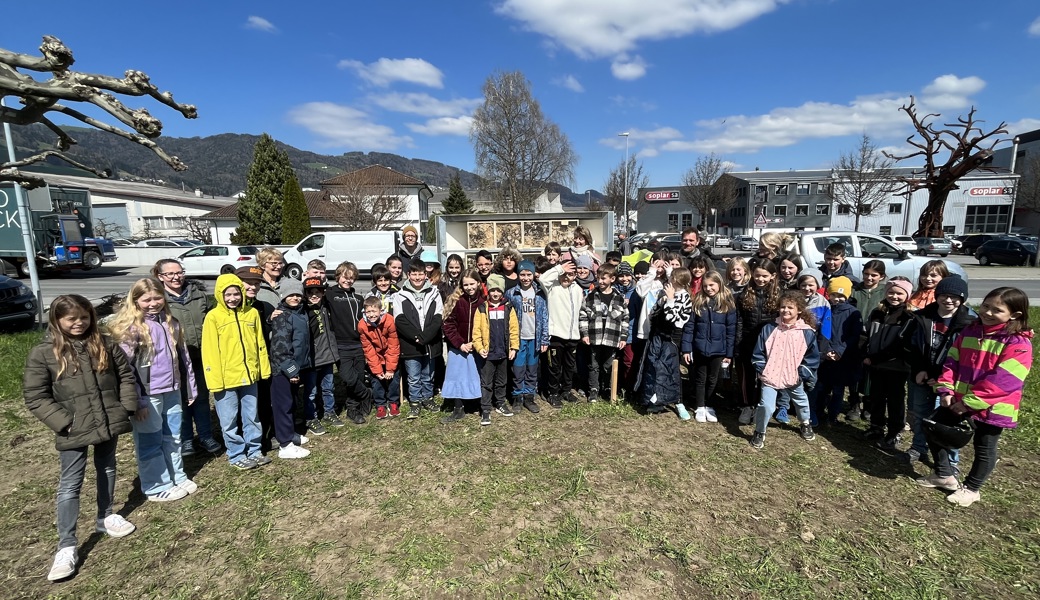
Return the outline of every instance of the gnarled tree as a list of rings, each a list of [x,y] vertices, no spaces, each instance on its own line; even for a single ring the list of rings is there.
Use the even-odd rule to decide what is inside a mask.
[[[124,138],[148,148],[175,170],[182,171],[187,168],[177,157],[168,155],[153,140],[162,134],[162,122],[149,114],[146,108],[129,109],[114,95],[149,96],[181,113],[187,119],[197,118],[195,105],[176,103],[171,92],[161,92],[151,83],[148,75],[140,71],[127,70],[122,79],[104,75],[77,72],[70,69],[74,62],[72,52],[57,38],[45,35],[40,50],[42,56],[33,56],[0,49],[0,98],[11,96],[18,98],[22,107],[0,107],[0,122],[21,125],[41,123],[57,135],[56,150],[46,150],[20,160],[0,162],[0,181],[16,182],[28,188],[40,187],[44,182],[42,178],[20,170],[20,168],[55,157],[102,177],[108,177],[107,173],[70,159],[65,153],[77,141],[51,120],[50,113],[59,113],[101,130]],[[134,131],[128,131],[95,119],[66,104],[84,102],[97,106]],[[22,71],[49,73],[50,79],[39,81]]]
[[[927,189],[929,194],[928,204],[921,214],[914,237],[942,237],[944,209],[950,192],[958,188],[956,181],[975,169],[994,171],[998,169],[983,165],[992,155],[994,146],[1005,140],[993,137],[1009,133],[1003,120],[996,129],[984,133],[975,118],[976,110],[973,105],[966,117],[957,117],[957,123],[945,123],[942,130],[937,128],[930,120],[941,115],[934,113],[918,116],[913,95],[908,104],[900,107],[912,120],[917,134],[907,137],[907,143],[918,150],[899,157],[884,151],[885,156],[900,161],[923,156],[925,164],[919,175],[897,177],[896,180],[905,184],[907,196],[920,189]],[[937,164],[937,156],[949,152],[945,163]]]

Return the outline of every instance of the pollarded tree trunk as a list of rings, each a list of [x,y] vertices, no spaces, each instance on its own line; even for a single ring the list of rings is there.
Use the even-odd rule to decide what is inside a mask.
[[[921,214],[919,219],[918,228],[913,235],[913,237],[943,237],[944,210],[950,191],[948,188],[941,190],[934,190],[929,196],[928,204]]]

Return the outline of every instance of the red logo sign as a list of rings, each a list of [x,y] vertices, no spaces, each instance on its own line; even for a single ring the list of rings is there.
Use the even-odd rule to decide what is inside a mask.
[[[974,196],[1005,196],[1012,195],[1013,191],[1011,187],[976,187],[969,189],[969,195]]]
[[[653,191],[644,193],[644,197],[647,202],[664,201],[678,200],[680,197],[680,192],[676,190],[669,191]]]

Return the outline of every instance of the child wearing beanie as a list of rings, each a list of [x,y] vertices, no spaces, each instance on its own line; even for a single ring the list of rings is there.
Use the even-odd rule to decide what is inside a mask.
[[[904,335],[906,324],[913,318],[906,305],[913,290],[911,282],[904,277],[894,277],[886,284],[884,301],[871,313],[867,325],[867,347],[863,364],[867,367],[871,423],[866,435],[868,440],[877,440],[877,447],[888,453],[895,453],[905,424],[906,412],[905,384],[909,374],[909,367],[904,358]]]
[[[849,278],[842,276],[831,278],[827,285],[827,293],[831,308],[831,316],[829,349],[823,353],[819,374],[819,382],[815,390],[816,400],[814,409],[816,417],[821,424],[833,425],[838,423],[838,415],[842,413],[842,407],[846,388],[854,390],[859,378],[861,362],[859,350],[859,343],[863,330],[862,316],[856,306],[848,302],[853,285]]]

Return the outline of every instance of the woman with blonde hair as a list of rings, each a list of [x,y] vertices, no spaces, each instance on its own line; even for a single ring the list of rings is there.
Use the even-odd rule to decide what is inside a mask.
[[[572,238],[573,244],[568,251],[564,252],[560,258],[560,262],[569,261],[576,262],[579,257],[584,256],[588,256],[592,261],[592,266],[591,270],[594,276],[603,260],[594,252],[594,241],[590,231],[587,227],[578,225],[574,230]]]
[[[263,271],[263,277],[256,295],[256,300],[265,302],[273,308],[280,303],[279,283],[282,277],[285,264],[282,252],[272,246],[265,246],[258,251],[256,255],[257,264]],[[265,337],[269,337],[269,328],[265,325]]]
[[[159,502],[177,500],[197,491],[198,486],[184,473],[181,450],[182,400],[190,406],[197,396],[195,377],[179,323],[166,308],[166,296],[162,284],[152,278],[143,278],[133,284],[120,310],[106,326],[110,336],[120,343],[136,376],[139,394],[138,404],[133,423],[133,435],[142,491],[150,501]]]

